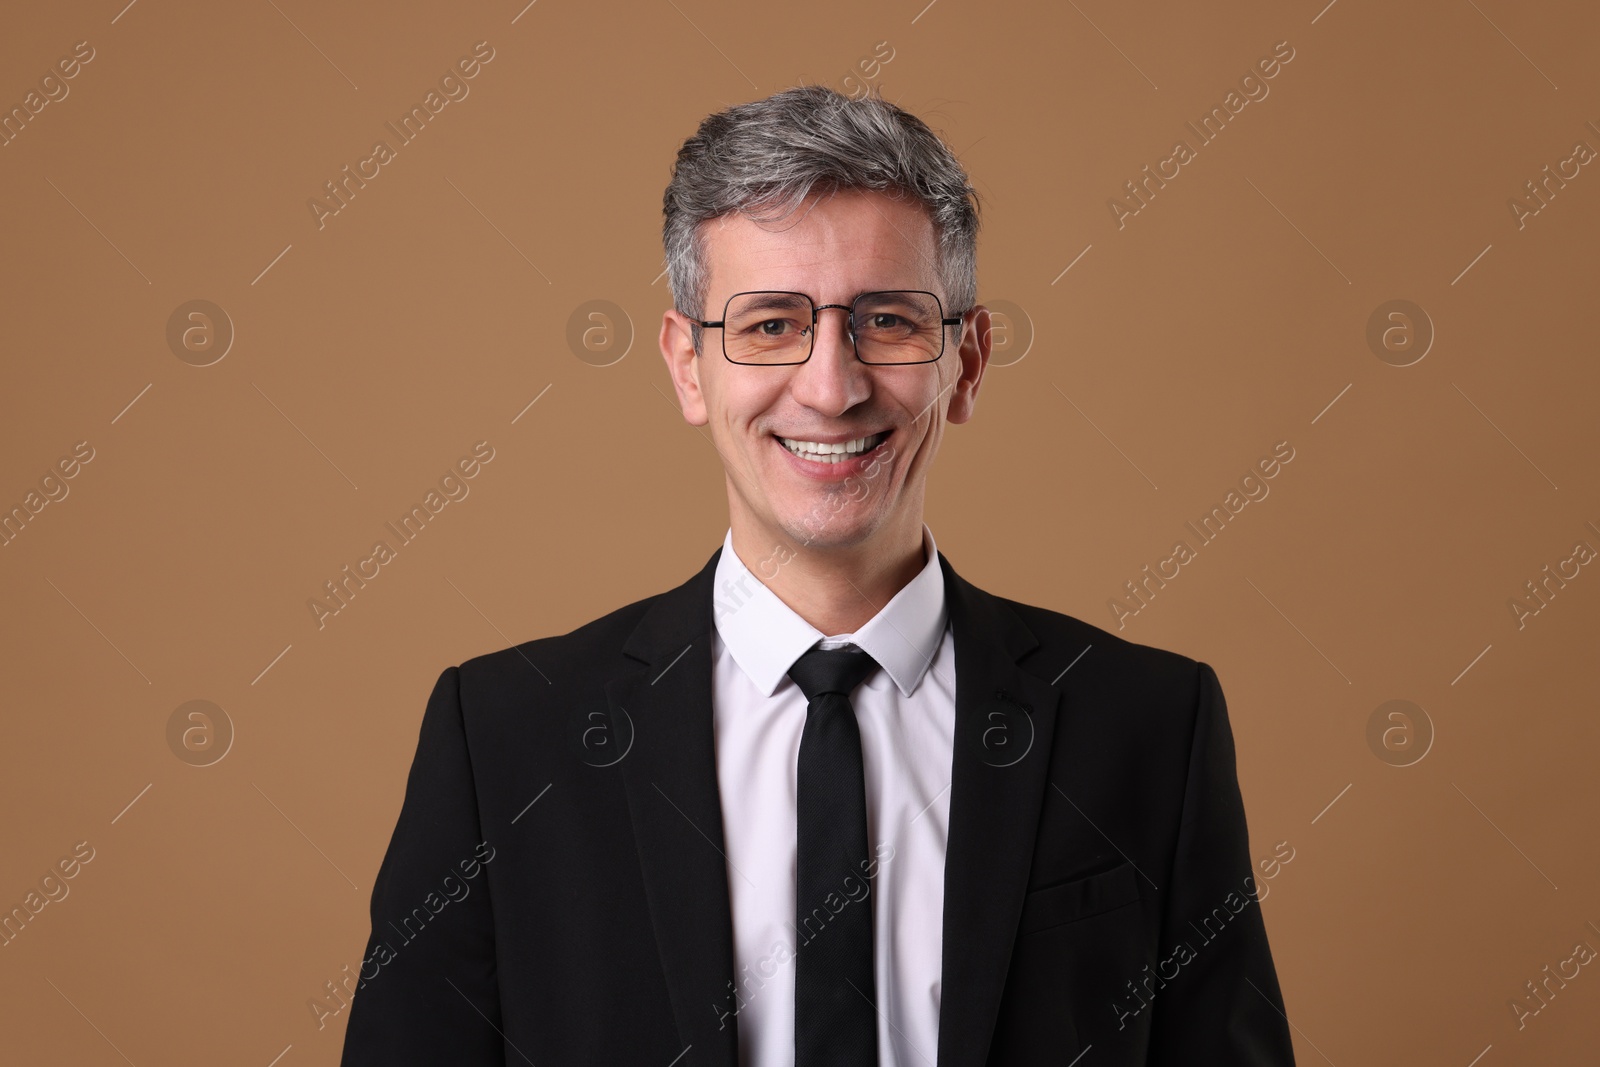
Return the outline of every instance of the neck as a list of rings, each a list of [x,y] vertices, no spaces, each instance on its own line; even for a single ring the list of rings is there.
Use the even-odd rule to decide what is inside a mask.
[[[790,539],[732,524],[732,546],[745,566],[784,603],[825,636],[852,633],[864,625],[926,566],[926,561],[921,516],[892,530],[884,529],[866,542],[854,545],[801,547],[790,545]],[[789,545],[774,552],[773,545]]]

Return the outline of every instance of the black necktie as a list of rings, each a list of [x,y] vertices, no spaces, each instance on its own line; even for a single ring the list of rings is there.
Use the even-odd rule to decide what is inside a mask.
[[[809,700],[798,759],[797,810],[797,936],[795,1018],[796,1067],[877,1067],[877,1017],[873,962],[873,915],[867,826],[864,779],[859,727],[848,695],[879,665],[863,650],[811,648],[787,672]]]

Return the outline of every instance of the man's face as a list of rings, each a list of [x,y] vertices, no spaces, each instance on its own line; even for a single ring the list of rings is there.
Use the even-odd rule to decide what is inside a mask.
[[[886,553],[920,541],[926,479],[947,422],[962,423],[970,417],[989,350],[989,313],[980,306],[967,313],[961,326],[945,328],[944,354],[931,364],[867,365],[856,359],[847,330],[848,310],[820,311],[810,360],[791,366],[735,365],[723,357],[721,330],[703,330],[702,355],[694,356],[687,318],[672,309],[665,313],[660,341],[686,421],[706,428],[725,465],[734,537],[761,554],[776,548],[882,547]],[[759,225],[738,214],[713,221],[703,229],[711,280],[702,318],[718,321],[730,296],[746,291],[775,290],[806,293],[815,304],[849,304],[862,291],[904,289],[938,294],[949,318],[955,313],[935,274],[935,240],[931,221],[919,203],[874,192],[847,191],[810,200],[786,220]],[[833,464],[800,457],[782,441],[831,443],[882,437],[871,451]]]

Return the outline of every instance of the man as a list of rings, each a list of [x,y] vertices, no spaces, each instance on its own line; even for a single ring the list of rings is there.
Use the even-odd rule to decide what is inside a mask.
[[[805,86],[710,116],[681,149],[665,199],[664,237],[675,307],[665,313],[659,342],[685,418],[718,450],[726,475],[730,523],[723,545],[684,585],[617,610],[566,635],[527,642],[444,670],[429,700],[398,823],[372,893],[372,934],[347,1029],[345,1064],[937,1065],[1293,1064],[1291,1044],[1260,910],[1223,693],[1209,665],[1127,641],[1066,615],[989,595],[956,574],[922,519],[927,478],[947,424],[969,420],[990,351],[990,313],[975,302],[977,199],[954,155],[920,120],[889,104]]]

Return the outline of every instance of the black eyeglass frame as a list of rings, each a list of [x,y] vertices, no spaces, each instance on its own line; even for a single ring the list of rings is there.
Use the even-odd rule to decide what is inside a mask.
[[[720,320],[691,320],[701,327],[724,329],[722,348],[725,360],[737,365],[778,366],[797,366],[809,361],[815,350],[816,330],[821,311],[833,308],[847,310],[846,330],[851,342],[852,352],[861,363],[873,366],[902,366],[921,365],[939,361],[946,347],[945,327],[963,324],[965,312],[952,317],[945,317],[942,302],[937,294],[924,290],[883,290],[860,293],[850,305],[836,304],[816,305],[809,294],[793,291],[771,290],[735,292],[724,304],[724,318]],[[758,293],[774,293],[802,297],[813,307],[813,313],[807,330],[809,341],[807,356],[802,360],[771,363],[758,363],[734,360],[727,354],[725,324],[728,310],[733,300],[739,297]],[[941,350],[933,359],[909,361],[869,361],[861,358],[853,328],[855,305],[865,299],[886,293],[915,293],[928,296],[934,300],[940,315]]]

